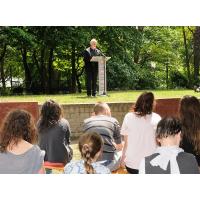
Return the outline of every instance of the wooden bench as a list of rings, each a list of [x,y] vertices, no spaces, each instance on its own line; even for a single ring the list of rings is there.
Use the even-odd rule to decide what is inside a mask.
[[[128,174],[127,170],[125,169],[127,168],[120,167],[120,168],[112,172],[112,174]]]
[[[62,163],[58,163],[44,162],[44,169],[47,170],[52,170],[52,173],[55,174],[60,174],[64,172],[64,164]]]

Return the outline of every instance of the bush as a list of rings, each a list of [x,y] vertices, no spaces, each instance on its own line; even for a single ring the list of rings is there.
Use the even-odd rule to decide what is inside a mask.
[[[108,90],[127,89],[132,89],[135,81],[136,81],[136,77],[135,76],[134,71],[130,65],[129,67],[126,63],[122,63],[120,62],[112,61],[108,64],[107,71],[107,80]]]
[[[5,88],[5,89],[1,87],[0,88],[0,95],[3,96],[9,96],[11,93],[10,88]]]
[[[21,86],[13,87],[12,90],[12,94],[17,95],[22,95],[24,91],[24,89],[22,85]]]
[[[135,84],[135,89],[141,90],[144,89],[154,89],[158,87],[159,87],[159,81],[158,77],[156,77],[154,70],[149,67],[144,67],[138,66],[137,73],[136,75],[138,80]]]
[[[187,88],[188,86],[188,81],[186,77],[180,72],[178,71],[172,71],[170,74],[170,88]]]
[[[135,89],[139,90],[146,89],[154,89],[158,87],[159,85],[159,78],[157,78],[153,69],[147,66],[134,65],[133,63],[129,65],[122,63],[119,61],[114,61],[110,62],[107,68],[107,76],[108,88],[109,90],[124,89]]]

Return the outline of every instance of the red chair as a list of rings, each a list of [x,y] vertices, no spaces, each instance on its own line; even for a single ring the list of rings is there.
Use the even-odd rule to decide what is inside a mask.
[[[47,172],[47,170],[58,171],[59,173],[63,173],[64,170],[64,166],[66,166],[62,163],[55,163],[46,161],[45,163],[44,161],[44,167]]]

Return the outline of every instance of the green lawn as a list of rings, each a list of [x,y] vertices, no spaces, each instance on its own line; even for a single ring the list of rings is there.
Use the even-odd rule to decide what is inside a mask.
[[[136,100],[137,98],[143,91],[109,91],[107,97],[105,97],[88,98],[85,93],[79,94],[49,95],[32,95],[12,96],[0,96],[0,102],[18,102],[23,101],[21,102],[30,101],[36,101],[42,104],[45,100],[52,99],[58,102],[59,103],[93,103],[98,101],[113,102],[132,102]],[[196,96],[200,99],[200,93],[197,93],[192,90],[153,90],[154,93],[156,98],[179,98],[185,95],[192,95]]]

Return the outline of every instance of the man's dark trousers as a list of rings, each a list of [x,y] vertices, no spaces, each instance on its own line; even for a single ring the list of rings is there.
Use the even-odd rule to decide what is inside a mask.
[[[86,79],[87,95],[90,96],[96,96],[97,84],[98,68],[98,66],[96,65],[91,65],[88,67],[86,67]]]

